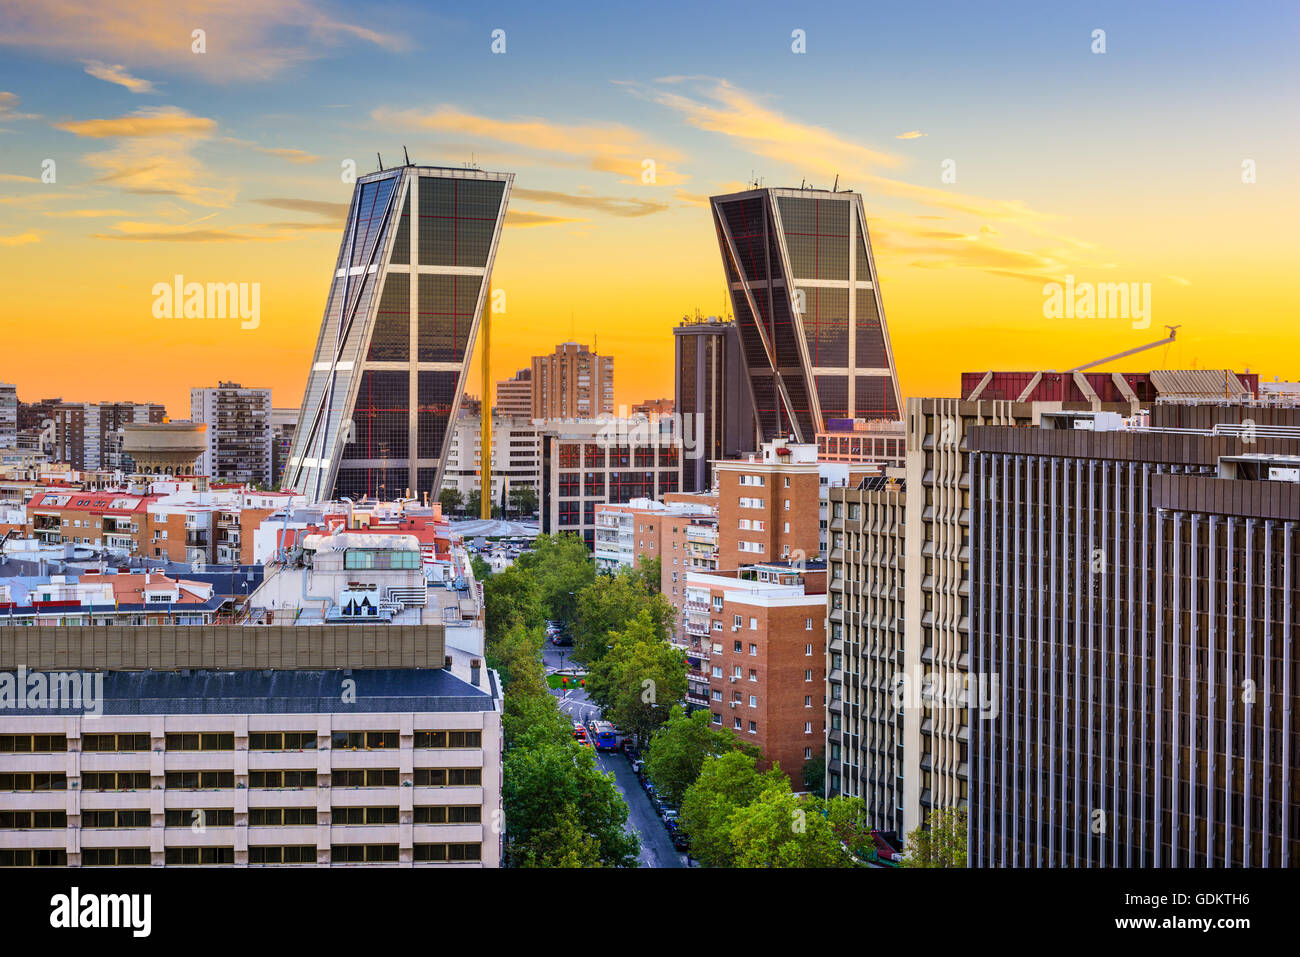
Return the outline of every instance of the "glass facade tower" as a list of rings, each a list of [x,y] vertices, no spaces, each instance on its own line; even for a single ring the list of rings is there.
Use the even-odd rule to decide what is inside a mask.
[[[861,194],[820,190],[759,188],[711,198],[711,208],[741,342],[761,442],[793,435],[800,442],[812,442],[832,418],[900,418],[900,396]]]
[[[458,413],[514,174],[407,165],[360,177],[356,183],[283,484],[317,501],[338,497],[394,499],[407,493],[437,495],[446,461],[449,428]]]

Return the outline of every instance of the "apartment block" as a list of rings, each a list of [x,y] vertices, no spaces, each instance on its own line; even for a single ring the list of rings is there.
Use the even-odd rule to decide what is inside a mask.
[[[7,449],[16,448],[18,444],[18,402],[16,386],[12,384],[0,382],[0,449]]]
[[[613,571],[621,567],[638,567],[643,560],[661,559],[661,565],[668,560],[665,551],[669,544],[669,529],[685,526],[692,516],[712,515],[712,509],[702,504],[667,504],[648,499],[635,499],[625,504],[597,504],[596,509],[596,529],[593,552],[597,571]]]
[[[566,342],[557,346],[553,354],[533,357],[531,370],[532,392],[532,419],[581,419],[614,414],[614,357],[602,356],[577,342]]]
[[[450,670],[155,671],[84,674],[101,682],[100,716],[90,717],[83,707],[21,708],[0,712],[0,866],[237,866],[305,866],[494,867],[500,864],[500,698],[494,675],[472,665],[458,674]]]
[[[805,790],[802,773],[804,764],[823,753],[825,738],[825,662],[826,573],[824,564],[775,562],[746,566],[730,572],[694,572],[687,575],[687,610],[692,634],[707,623],[708,661],[708,705],[714,726],[732,730],[739,739],[762,749],[765,768],[777,764],[791,779],[796,792]]]
[[[531,419],[533,411],[532,367],[519,370],[511,379],[498,381],[495,386],[494,394],[495,398],[494,414],[507,418]]]
[[[897,696],[898,678],[905,668],[904,633],[906,493],[901,470],[890,470],[887,475],[868,478],[854,486],[831,489],[827,630],[827,794],[862,798],[872,826],[899,839],[903,839],[904,713]]]
[[[511,490],[524,487],[531,488],[540,500],[540,466],[541,432],[527,416],[520,418],[493,415],[492,424],[492,464],[490,497],[495,504],[501,502],[503,490],[508,497]],[[449,432],[449,447],[442,488],[456,488],[464,497],[481,488],[481,417],[463,414],[457,417],[453,430]]]
[[[1300,618],[1300,418],[1292,407],[1290,425],[1219,424],[1210,429],[1131,428],[1097,414],[1045,415],[1041,429],[985,427],[971,429],[971,672],[997,678],[986,707],[971,708],[970,860],[974,866],[1288,867],[1300,859],[1300,782],[1294,715],[1300,712],[1294,640]]]
[[[196,464],[197,472],[215,480],[255,483],[270,487],[273,477],[273,463],[272,406],[270,389],[246,388],[235,382],[221,382],[216,388],[191,388],[191,421],[207,423],[208,447]]]
[[[747,564],[769,561],[807,560],[819,556],[819,509],[820,481],[814,446],[794,444],[779,439],[762,445],[760,451],[736,460],[714,462],[718,491],[719,542],[718,549],[719,568],[733,570]]]

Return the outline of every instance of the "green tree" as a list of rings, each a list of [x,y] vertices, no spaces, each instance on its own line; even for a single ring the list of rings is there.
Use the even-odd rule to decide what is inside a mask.
[[[967,864],[967,811],[955,808],[936,808],[931,811],[926,825],[919,827],[908,835],[906,851],[902,866],[920,868],[965,868]]]
[[[568,533],[553,535],[541,535],[536,538],[531,549],[518,558],[514,565],[531,573],[537,581],[546,618],[554,620],[572,622],[575,617],[579,594],[594,581],[595,571],[590,552],[581,536]]]
[[[464,509],[466,514],[473,518],[478,518],[481,513],[481,494],[480,490],[476,488],[471,490],[466,497]]]
[[[541,655],[544,640],[541,627],[530,627],[522,621],[516,621],[506,633],[487,645],[486,654],[488,665],[499,672],[503,685],[514,696],[549,696]]]
[[[802,771],[802,776],[805,786],[810,793],[819,798],[825,797],[825,786],[826,766],[824,753],[815,756],[804,764]]]
[[[783,775],[785,786],[765,789],[756,800],[734,812],[730,819],[730,838],[734,853],[733,867],[824,868],[850,867],[852,863],[822,810],[821,802],[814,798],[801,799],[794,795]]]
[[[479,555],[476,554],[471,557],[471,566],[473,570],[475,578],[480,582],[485,582],[487,578],[493,574],[490,564]]]
[[[666,722],[655,732],[648,745],[645,756],[645,768],[657,791],[673,803],[680,803],[689,787],[696,781],[706,758],[721,755],[733,750],[743,750],[757,757],[758,749],[746,744],[729,731],[711,726],[711,713],[704,708],[687,715],[684,706],[676,705],[672,709]]]
[[[530,868],[588,868],[603,867],[600,844],[595,837],[584,832],[579,821],[579,811],[571,805],[566,805],[557,814],[552,824],[529,835],[527,840],[513,846],[516,866]]]
[[[664,640],[661,627],[652,616],[649,609],[643,609],[623,630],[613,633],[611,647],[606,655],[589,668],[586,686],[587,695],[600,706],[605,717],[626,733],[634,733],[642,745],[667,718],[671,707],[684,698],[686,691],[686,664],[684,652]]]
[[[510,503],[514,512],[518,514],[535,514],[538,506],[536,490],[532,486],[526,485],[511,486],[509,495]]]
[[[666,639],[676,612],[669,600],[658,593],[649,591],[637,575],[628,569],[622,569],[613,576],[601,576],[578,595],[576,621],[573,632],[575,646],[574,657],[592,667],[604,657],[612,640],[611,634],[624,628],[644,610],[648,611],[660,637]]]
[[[489,646],[517,623],[530,627],[542,624],[543,616],[540,592],[533,576],[513,566],[490,576],[484,583],[486,614],[486,641]]]
[[[864,858],[875,849],[875,842],[862,798],[836,796],[822,803],[831,827],[837,838],[858,858]]]
[[[441,505],[444,514],[449,515],[460,510],[464,504],[464,497],[458,489],[453,487],[445,487],[439,493],[438,499]]]
[[[737,810],[754,802],[764,791],[772,788],[789,790],[789,781],[777,766],[762,774],[756,770],[757,758],[742,751],[732,751],[722,755],[706,757],[695,782],[687,789],[681,805],[680,823],[691,844],[691,853],[704,864],[717,867],[734,866],[735,850],[731,837],[731,819]]]
[[[571,740],[558,744],[545,744],[529,748],[513,748],[506,754],[503,771],[503,805],[508,831],[508,853],[511,864],[549,866],[549,858],[539,857],[538,850],[553,843],[556,830],[564,827],[564,819],[570,816],[577,830],[595,840],[597,861],[607,866],[634,867],[640,844],[636,834],[625,829],[628,809],[611,776],[596,769],[594,751]]]
[[[642,584],[649,594],[657,594],[661,593],[662,575],[662,558],[657,556],[652,558],[640,555],[636,566],[632,571],[635,580]]]

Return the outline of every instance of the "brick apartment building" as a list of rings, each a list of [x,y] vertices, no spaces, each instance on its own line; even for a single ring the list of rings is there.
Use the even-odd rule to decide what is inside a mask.
[[[813,562],[804,567],[775,562],[710,573],[696,572],[687,574],[688,631],[709,644],[708,673],[708,705],[714,727],[731,729],[739,739],[762,749],[764,769],[778,763],[798,792],[805,789],[801,770],[806,762],[823,753],[825,734],[825,643],[826,579],[824,563]]]
[[[819,555],[819,473],[813,446],[788,444],[781,439],[764,445],[760,451],[740,459],[714,462],[718,491],[719,542],[718,567],[729,571],[756,562],[810,559]]]

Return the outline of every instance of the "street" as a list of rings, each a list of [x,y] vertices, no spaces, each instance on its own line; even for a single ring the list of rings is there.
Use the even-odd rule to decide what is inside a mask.
[[[629,808],[628,827],[639,835],[642,849],[638,859],[642,867],[666,868],[687,866],[687,856],[675,849],[667,831],[632,769],[629,760],[620,752],[596,752],[596,763],[601,770],[614,775],[615,782]],[[578,688],[562,691],[557,689],[552,691],[560,700],[560,711],[583,723],[599,716],[599,708],[587,699],[585,691]],[[548,674],[560,669],[562,660],[565,668],[572,666],[568,658],[569,648],[557,648],[547,641],[544,647],[543,660]]]

